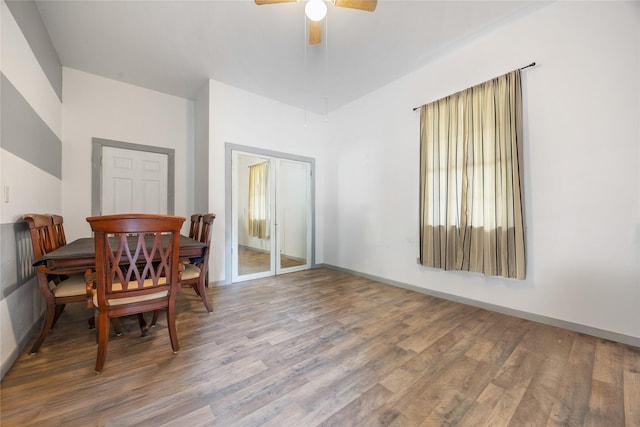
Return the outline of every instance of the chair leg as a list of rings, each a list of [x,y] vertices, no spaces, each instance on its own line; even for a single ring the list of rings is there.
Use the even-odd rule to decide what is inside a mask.
[[[174,354],[179,351],[179,346],[176,327],[176,319],[175,300],[170,301],[167,309],[167,322],[170,338],[171,343]]]
[[[99,330],[97,326],[99,321],[99,317],[97,309],[95,312],[94,310],[94,325],[96,341],[96,345],[99,341]]]
[[[207,311],[210,313],[213,311],[211,306],[210,305],[204,288],[205,284],[205,279],[206,278],[202,277],[198,280],[196,292],[200,297],[202,300]]]
[[[138,321],[141,332],[141,337],[143,337],[147,335],[148,329],[146,321],[143,313],[138,313]]]
[[[116,317],[114,317],[110,319],[111,321],[111,325],[113,328],[116,335],[117,337],[122,336],[122,333],[119,321],[120,320]]]
[[[66,304],[60,304],[55,306],[55,312],[52,325],[51,324],[51,329],[54,327],[57,322],[59,318],[63,312],[66,306]]]
[[[155,326],[159,317],[159,310],[154,310],[152,320],[150,326],[151,327]]]
[[[100,373],[103,369],[106,357],[108,342],[110,322],[107,313],[101,313],[97,315],[96,327],[98,342],[97,359],[96,357],[95,372]]]
[[[47,336],[53,325],[56,310],[55,303],[47,301],[47,305],[45,314],[44,321],[40,334],[30,350],[30,354],[36,354]]]
[[[198,284],[196,283],[195,283],[191,285],[192,290],[193,289],[197,296],[201,297],[201,296]]]

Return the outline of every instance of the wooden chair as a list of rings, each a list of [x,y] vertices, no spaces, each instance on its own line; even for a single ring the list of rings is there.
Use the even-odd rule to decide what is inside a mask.
[[[63,217],[59,215],[55,214],[48,214],[52,217],[53,223],[53,229],[55,238],[57,242],[58,247],[63,246],[67,244],[63,224]]]
[[[201,225],[202,218],[203,214],[199,213],[198,213],[191,215],[191,220],[189,233],[189,237],[193,239],[199,240]]]
[[[90,299],[94,307],[98,348],[95,370],[98,373],[102,371],[106,358],[110,319],[132,314],[139,314],[166,308],[170,340],[174,353],[179,350],[175,321],[175,298],[180,286],[180,269],[179,254],[180,230],[185,218],[165,215],[137,214],[121,214],[86,218],[94,233],[96,257],[95,275],[91,270],[86,271],[87,289],[91,289],[95,280],[95,291]]]
[[[201,224],[199,237],[192,237],[201,242],[206,244],[206,249],[203,257],[193,260],[189,263],[184,265],[181,282],[182,285],[188,285],[192,287],[196,293],[202,300],[208,312],[213,312],[206,296],[205,285],[208,284],[208,270],[210,247],[211,237],[214,219],[217,218],[215,214],[210,213],[201,215]],[[192,218],[192,222],[195,215]]]
[[[42,265],[36,268],[36,273],[39,289],[46,302],[46,308],[44,320],[41,332],[30,350],[31,355],[37,353],[49,332],[54,326],[64,310],[67,303],[82,302],[86,301],[86,288],[83,274],[70,274],[74,272],[58,271],[52,272],[46,266]],[[54,231],[54,223],[51,215],[39,214],[24,214],[23,218],[29,226],[34,256],[34,261],[60,246],[60,240]]]

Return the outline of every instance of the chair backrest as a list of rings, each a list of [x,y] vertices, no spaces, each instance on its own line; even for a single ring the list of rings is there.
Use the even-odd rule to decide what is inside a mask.
[[[198,213],[191,215],[191,221],[189,233],[189,237],[193,239],[199,240],[201,225],[202,215],[201,213]]]
[[[96,291],[98,307],[108,307],[107,301],[119,298],[138,297],[144,299],[144,295],[166,290],[170,298],[174,298],[179,285],[179,254],[180,230],[185,218],[165,215],[139,214],[120,214],[86,218],[94,233],[96,257]]]
[[[56,239],[58,247],[63,246],[67,244],[63,224],[63,216],[55,214],[49,214],[52,218],[53,222],[53,227],[54,235]]]
[[[23,218],[29,226],[33,250],[34,259],[38,259],[46,254],[59,247],[53,230],[54,226],[52,217],[50,215],[42,214],[24,214]]]
[[[212,226],[216,216],[214,213],[202,214],[202,222],[199,241],[206,244],[209,248],[211,238],[212,230]]]
[[[208,266],[208,262],[210,251],[210,245],[214,219],[215,221],[216,215],[214,214],[211,213],[207,214],[203,214],[202,219],[202,223],[199,241],[206,245],[206,249],[203,259],[197,264],[201,267],[202,274],[207,274]]]

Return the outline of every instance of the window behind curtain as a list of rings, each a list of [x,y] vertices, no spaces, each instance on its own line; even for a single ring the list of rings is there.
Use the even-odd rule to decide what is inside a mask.
[[[420,202],[420,259],[422,265],[450,270],[464,270],[483,273],[487,275],[525,279],[524,229],[523,224],[521,171],[522,111],[520,71],[517,70],[421,107]]]

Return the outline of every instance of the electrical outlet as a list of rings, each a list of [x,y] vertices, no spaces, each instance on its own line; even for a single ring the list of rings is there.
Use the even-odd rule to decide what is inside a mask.
[[[10,199],[10,187],[7,185],[3,185],[3,191],[2,198],[4,203],[9,203]]]

